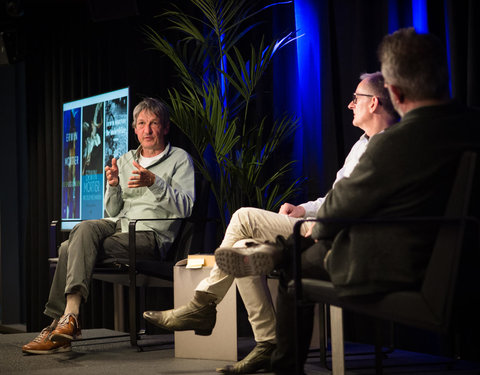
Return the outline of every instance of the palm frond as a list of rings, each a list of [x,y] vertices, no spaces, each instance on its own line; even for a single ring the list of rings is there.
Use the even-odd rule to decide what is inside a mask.
[[[168,91],[168,99],[171,109],[171,121],[188,137],[196,152],[195,165],[210,183],[225,227],[229,215],[242,206],[253,206],[273,210],[297,192],[301,179],[285,184],[296,161],[288,161],[279,167],[271,168],[274,157],[291,137],[299,121],[289,114],[273,121],[267,116],[259,117],[253,111],[257,88],[276,52],[296,39],[291,33],[267,43],[264,37],[257,38],[258,42],[245,46],[241,41],[262,22],[257,16],[270,7],[289,2],[273,3],[258,10],[255,0],[190,0],[202,16],[183,12],[178,5],[172,4],[171,8],[162,14],[167,29],[179,36],[173,44],[151,27],[145,27],[145,35],[150,45],[171,60],[178,75],[178,86]]]

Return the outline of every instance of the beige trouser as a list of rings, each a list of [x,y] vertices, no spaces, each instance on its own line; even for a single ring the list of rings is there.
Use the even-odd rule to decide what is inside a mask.
[[[300,219],[256,208],[241,208],[235,212],[227,228],[221,247],[240,247],[249,241],[254,242],[275,241],[277,234],[287,237],[293,233],[293,225]],[[275,341],[275,314],[270,294],[266,285],[266,279],[262,276],[236,278],[238,289],[246,308],[256,342]],[[223,272],[215,265],[211,271],[209,276],[199,283],[196,290],[211,293],[217,296],[217,304],[221,301],[234,281],[234,277]],[[302,225],[302,233],[306,233],[306,225]]]

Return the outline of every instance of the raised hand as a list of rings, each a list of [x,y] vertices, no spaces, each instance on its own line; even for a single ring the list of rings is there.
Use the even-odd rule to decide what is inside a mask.
[[[111,186],[117,186],[119,182],[118,173],[118,169],[117,162],[115,158],[112,158],[112,165],[110,168],[108,165],[105,167],[107,183]]]
[[[144,187],[144,186],[148,187],[152,185],[155,181],[155,174],[144,168],[136,162],[134,160],[133,164],[136,169],[132,171],[132,175],[129,179],[128,183],[128,187],[131,188]]]

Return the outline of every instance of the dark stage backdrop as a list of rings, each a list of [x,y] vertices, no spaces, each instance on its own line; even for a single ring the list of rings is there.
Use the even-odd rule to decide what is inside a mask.
[[[51,221],[60,217],[61,141],[62,103],[129,86],[131,109],[145,96],[164,97],[168,88],[172,86],[175,77],[166,59],[162,59],[158,53],[151,51],[143,40],[142,27],[147,24],[153,24],[153,17],[160,7],[150,8],[149,4],[135,12],[115,14],[115,2],[109,2],[113,6],[101,13],[91,12],[87,2],[56,2],[52,4],[47,1],[45,6],[40,3],[35,8],[26,8],[26,72],[28,163],[29,175],[29,202],[26,253],[26,321],[28,330],[40,330],[48,320],[41,314],[48,295],[50,281],[48,271],[48,226]],[[104,286],[94,282],[92,298],[86,310],[84,325],[113,327],[111,321],[103,321],[101,312],[104,306],[111,306],[111,299],[102,302]],[[180,147],[188,148],[183,139],[172,129],[171,140]],[[138,146],[132,131],[130,149]],[[97,295],[100,301],[93,300]]]
[[[60,217],[61,103],[128,86],[133,94],[130,101],[133,107],[143,95],[163,97],[175,81],[171,66],[155,52],[147,49],[141,31],[142,25],[154,23],[153,15],[169,1],[135,1],[136,9],[117,14],[113,11],[91,10],[85,1],[37,1],[38,6],[26,8],[24,19],[18,23],[25,33],[26,47],[25,63],[26,75],[25,93],[27,112],[26,128],[27,150],[25,154],[28,176],[28,204],[25,249],[21,249],[25,267],[26,321],[29,331],[39,331],[48,322],[41,313],[49,291],[47,232],[50,221]],[[379,70],[375,49],[383,36],[397,27],[411,26],[417,21],[416,1],[399,0],[297,0],[270,13],[265,26],[275,35],[285,30],[296,28],[305,35],[299,42],[280,51],[264,85],[265,89],[264,111],[274,113],[292,111],[302,118],[301,126],[295,137],[293,150],[282,157],[298,160],[296,176],[307,176],[304,192],[294,204],[326,194],[348,150],[361,133],[351,125],[351,113],[347,107],[361,73]],[[480,106],[479,48],[480,24],[480,3],[475,0],[431,0],[422,2],[426,11],[423,26],[441,38],[449,48],[452,78],[452,96],[471,105]],[[86,321],[86,328],[106,325],[105,321],[95,321],[96,313],[91,313],[91,321]],[[173,134],[174,143],[189,150],[180,134]]]

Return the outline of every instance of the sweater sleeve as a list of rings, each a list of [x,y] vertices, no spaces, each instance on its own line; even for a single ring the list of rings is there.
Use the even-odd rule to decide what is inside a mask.
[[[162,176],[156,175],[155,182],[148,188],[155,200],[162,201],[163,209],[168,212],[173,216],[178,217],[187,217],[191,215],[195,198],[195,190],[194,167],[191,158],[186,154],[184,159],[179,163],[176,166],[175,170],[168,183]]]

